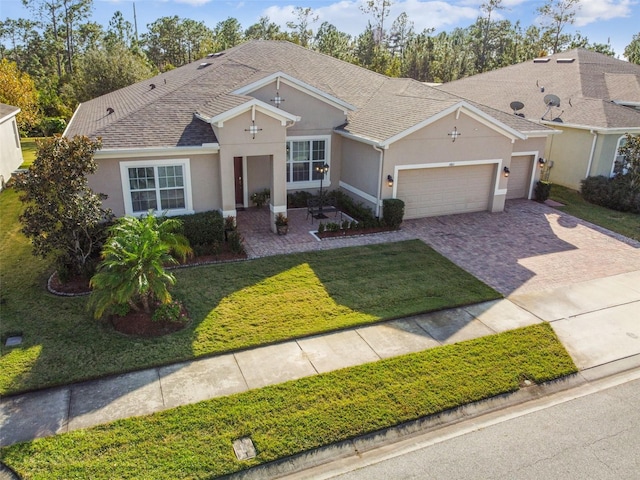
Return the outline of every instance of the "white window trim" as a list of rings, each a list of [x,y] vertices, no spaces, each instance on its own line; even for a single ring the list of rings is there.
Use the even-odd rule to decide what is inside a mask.
[[[297,141],[325,141],[325,162],[329,167],[329,171],[326,175],[322,183],[323,188],[331,185],[331,135],[320,135],[318,136],[286,136],[286,142]],[[286,182],[287,190],[296,190],[314,188],[320,188],[320,180],[311,180],[313,181],[297,182]],[[289,166],[289,162],[286,162],[287,169]],[[310,163],[314,161],[310,159]]]
[[[192,199],[191,177],[190,170],[190,159],[181,159],[146,160],[142,161],[124,161],[120,162],[120,168],[123,196],[126,215],[141,215],[141,212],[133,212],[128,168],[134,168],[168,166],[182,166],[184,175],[185,203],[185,208],[179,209],[171,209],[164,211],[155,211],[156,215],[163,215],[170,216],[190,214],[194,214]]]
[[[616,160],[619,155],[619,150],[621,146],[622,141],[626,139],[626,135],[623,135],[618,138],[615,150],[610,173],[610,177],[614,177],[615,170]]]

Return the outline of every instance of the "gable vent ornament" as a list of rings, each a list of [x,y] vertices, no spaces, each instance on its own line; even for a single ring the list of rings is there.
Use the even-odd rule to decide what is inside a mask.
[[[279,93],[280,81],[280,77],[278,77],[276,81],[276,94],[275,98],[269,100],[278,108],[280,108],[281,103],[285,101],[285,99],[280,96]]]
[[[457,132],[457,126],[454,126],[454,128],[451,133],[446,134],[452,138],[452,142],[455,142],[458,137],[462,135],[461,134],[458,130]]]
[[[252,139],[255,139],[256,133],[257,133],[263,130],[260,128],[255,124],[255,104],[252,108],[252,123],[245,131],[249,132],[252,136]]]

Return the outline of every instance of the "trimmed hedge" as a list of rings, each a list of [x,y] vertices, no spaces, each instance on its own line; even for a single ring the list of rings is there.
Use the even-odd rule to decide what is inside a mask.
[[[383,223],[387,226],[395,230],[399,229],[401,222],[402,224],[404,213],[404,207],[405,205],[403,201],[399,199],[383,199]]]
[[[219,211],[209,211],[205,212],[173,217],[182,221],[183,227],[183,233],[192,247],[209,245],[222,244],[224,241],[224,219]]]

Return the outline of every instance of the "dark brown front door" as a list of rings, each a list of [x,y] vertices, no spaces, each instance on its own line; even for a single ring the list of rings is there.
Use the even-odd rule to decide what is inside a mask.
[[[243,157],[234,157],[234,166],[235,188],[235,199],[236,205],[244,205],[243,179]]]

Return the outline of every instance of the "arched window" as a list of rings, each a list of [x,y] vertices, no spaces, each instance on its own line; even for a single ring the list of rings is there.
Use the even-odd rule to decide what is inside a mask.
[[[618,173],[625,174],[627,173],[628,165],[627,166],[626,156],[620,153],[620,148],[624,146],[626,142],[626,136],[622,136],[618,139],[610,175],[612,177]]]

